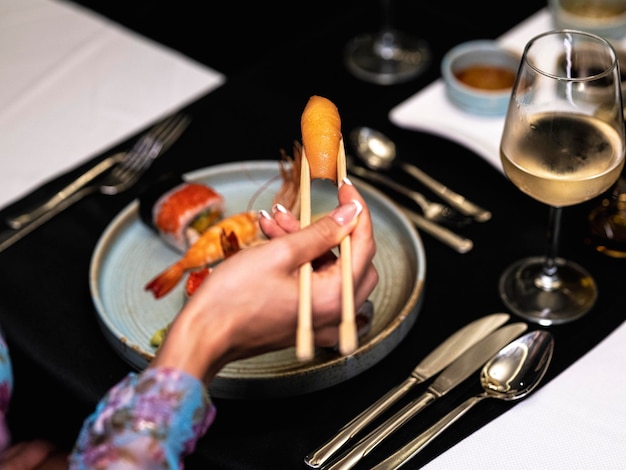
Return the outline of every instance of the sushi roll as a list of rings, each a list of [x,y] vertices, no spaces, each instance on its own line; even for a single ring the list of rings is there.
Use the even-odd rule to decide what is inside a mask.
[[[170,246],[180,252],[185,252],[197,239],[207,229],[222,218],[224,213],[224,199],[222,195],[209,186],[195,182],[187,182],[180,175],[168,174],[151,185],[142,192],[139,197],[139,214],[142,221],[153,230]]]

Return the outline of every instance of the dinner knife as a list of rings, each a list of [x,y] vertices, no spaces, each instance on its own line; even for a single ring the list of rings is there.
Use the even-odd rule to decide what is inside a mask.
[[[509,320],[510,315],[505,313],[495,313],[480,318],[471,322],[455,332],[423,359],[403,382],[397,385],[340,429],[331,439],[305,457],[305,463],[310,467],[319,468],[329,460],[335,453],[358,433],[402,397],[413,387],[429,379],[451,363],[473,345],[501,326]]]
[[[329,465],[325,470],[349,470],[385,439],[436,399],[443,396],[474,373],[499,350],[527,329],[528,325],[523,322],[517,322],[500,328],[470,348],[443,371],[422,395],[414,399],[372,431],[347,452]]]

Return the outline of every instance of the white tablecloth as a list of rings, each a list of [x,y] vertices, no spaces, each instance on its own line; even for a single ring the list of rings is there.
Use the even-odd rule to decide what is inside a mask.
[[[0,0],[0,208],[54,175],[64,171],[122,141],[152,122],[223,84],[226,78],[222,74],[128,30],[71,2],[56,0]]]

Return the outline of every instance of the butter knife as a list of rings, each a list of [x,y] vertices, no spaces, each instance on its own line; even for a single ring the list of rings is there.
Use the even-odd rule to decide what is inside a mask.
[[[349,470],[385,439],[436,399],[443,396],[474,373],[501,348],[526,330],[528,326],[525,322],[518,322],[500,328],[473,346],[444,370],[422,395],[413,400],[363,438],[345,454],[324,469],[329,470]]]
[[[305,462],[309,467],[318,468],[324,464],[343,446],[352,439],[359,432],[407,393],[410,389],[432,377],[455,360],[469,348],[509,320],[510,315],[505,313],[494,313],[480,318],[459,329],[444,341],[420,362],[403,382],[396,386],[339,430],[331,439],[305,457]]]

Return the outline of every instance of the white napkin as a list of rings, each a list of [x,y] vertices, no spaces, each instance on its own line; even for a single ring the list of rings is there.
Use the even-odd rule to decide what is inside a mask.
[[[0,147],[0,207],[30,191],[33,187],[124,140],[148,124],[201,96],[224,83],[225,78],[222,74],[158,44],[71,2],[55,0],[0,0],[0,9]]]
[[[513,408],[466,438],[422,468],[426,470],[476,469],[503,468],[510,470],[544,469],[557,470],[597,470],[623,470],[626,466],[626,321],[597,346],[550,382],[524,399]],[[479,404],[469,413],[481,413]],[[555,351],[560,346],[555,342]]]
[[[502,172],[499,151],[499,146],[505,117],[486,117],[470,114],[454,106],[446,97],[444,81],[440,78],[392,109],[389,115],[390,120],[399,127],[428,132],[444,137],[464,145],[484,158],[496,168]],[[499,42],[521,53],[529,39],[542,32],[554,29],[550,13],[547,8],[543,8],[498,39]]]

